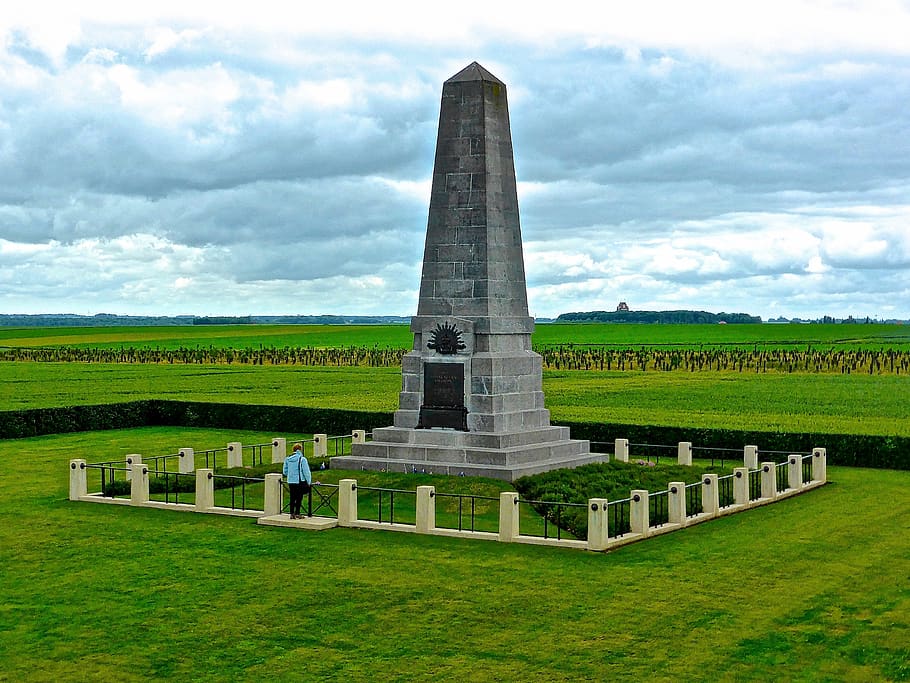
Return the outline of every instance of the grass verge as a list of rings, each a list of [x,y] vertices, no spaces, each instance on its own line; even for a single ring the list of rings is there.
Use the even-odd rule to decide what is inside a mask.
[[[910,603],[906,574],[910,545],[910,472],[830,468],[831,485],[802,496],[603,554],[360,530],[310,532],[260,527],[245,519],[67,502],[67,462],[70,458],[111,459],[128,452],[165,453],[183,445],[218,446],[233,439],[251,443],[270,436],[181,429],[145,429],[0,441],[0,681],[179,679],[210,681],[316,679],[597,679],[904,680],[909,679]]]

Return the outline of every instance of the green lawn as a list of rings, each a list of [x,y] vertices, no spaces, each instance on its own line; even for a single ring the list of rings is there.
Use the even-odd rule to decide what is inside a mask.
[[[554,421],[579,421],[776,431],[870,434],[910,436],[910,377],[890,375],[878,376],[826,374],[744,374],[727,372],[669,373],[633,373],[582,371],[544,371],[544,392]],[[0,410],[7,410],[130,401],[144,398],[334,408],[392,412],[397,408],[401,377],[399,368],[345,368],[296,366],[36,363],[0,362],[0,383],[5,390],[0,399]]]
[[[181,446],[218,447],[233,439],[251,443],[271,435],[179,429],[147,429],[0,441],[0,681],[187,679],[217,681],[325,679],[564,680],[910,680],[910,592],[907,581],[910,534],[910,472],[829,468],[830,485],[802,496],[602,554],[550,548],[359,530],[312,532],[260,527],[245,519],[67,502],[67,463],[70,458],[112,459],[129,452],[168,453]]]

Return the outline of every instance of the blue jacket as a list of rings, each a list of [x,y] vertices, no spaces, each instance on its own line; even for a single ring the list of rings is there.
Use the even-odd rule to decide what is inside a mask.
[[[303,455],[301,451],[294,451],[292,455],[288,456],[284,462],[283,473],[288,483],[295,484],[305,481],[307,484],[311,484],[312,480],[311,473],[307,459]]]

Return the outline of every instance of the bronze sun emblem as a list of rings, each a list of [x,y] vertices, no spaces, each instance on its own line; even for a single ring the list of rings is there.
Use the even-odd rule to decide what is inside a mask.
[[[441,325],[438,323],[435,329],[430,332],[431,339],[427,344],[427,348],[434,350],[443,355],[454,355],[458,351],[466,348],[462,340],[462,332],[455,327],[447,322]]]

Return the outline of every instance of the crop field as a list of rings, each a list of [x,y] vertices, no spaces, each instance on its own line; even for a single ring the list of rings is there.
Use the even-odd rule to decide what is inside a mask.
[[[544,391],[554,421],[577,421],[774,431],[910,436],[910,377],[904,368],[910,356],[910,327],[891,325],[649,325],[566,324],[537,326],[533,342],[546,357],[556,358],[544,372]],[[248,326],[154,328],[0,329],[0,353],[41,352],[51,358],[71,352],[132,354],[134,358],[153,353],[189,354],[184,362],[172,356],[153,362],[0,361],[0,410],[119,402],[147,398],[352,409],[374,412],[393,412],[397,407],[400,376],[398,357],[412,339],[407,326]],[[791,359],[788,368],[743,371],[709,362],[695,368],[685,355],[697,352],[703,360],[719,354],[732,360],[739,353],[782,357],[802,353],[802,364]],[[244,353],[255,354],[261,347],[296,354],[317,353],[334,354],[335,361],[312,364],[284,362],[240,362]],[[810,348],[843,358],[864,356],[867,368],[850,372],[807,361]],[[674,369],[653,371],[660,363],[649,362],[643,371],[635,359],[643,348],[653,360],[677,352],[682,362]],[[608,353],[625,354],[630,363],[602,370],[591,360]],[[370,352],[386,359],[375,365],[363,360]],[[873,356],[881,359],[873,372],[868,371]],[[898,361],[893,368],[885,361],[889,356]]]

